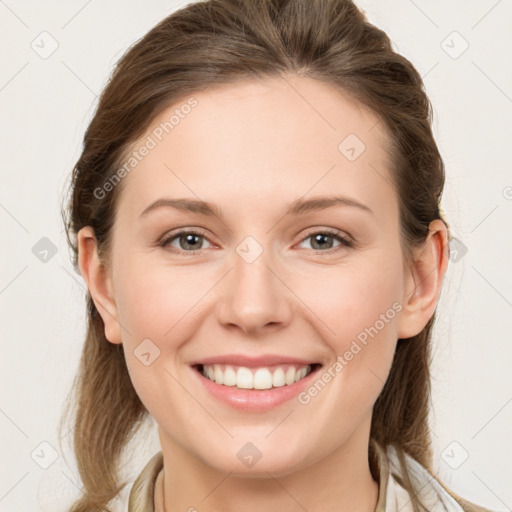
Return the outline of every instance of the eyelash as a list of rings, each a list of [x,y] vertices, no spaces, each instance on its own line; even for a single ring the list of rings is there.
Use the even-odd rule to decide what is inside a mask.
[[[339,241],[342,245],[326,250],[314,250],[316,254],[332,254],[344,248],[353,248],[355,244],[353,241],[340,235],[339,232],[328,229],[311,231],[299,242],[303,242],[314,235],[319,234],[327,235],[332,237]],[[159,242],[160,247],[165,248],[169,243],[183,235],[190,234],[197,235],[202,238],[208,239],[200,230],[194,229],[185,229],[166,237]],[[173,247],[171,252],[188,256],[200,255],[202,250],[184,251]]]

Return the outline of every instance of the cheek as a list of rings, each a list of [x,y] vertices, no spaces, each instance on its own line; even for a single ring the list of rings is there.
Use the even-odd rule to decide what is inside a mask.
[[[334,272],[330,269],[317,273],[314,279],[310,277],[308,286],[303,286],[300,292],[316,315],[310,315],[311,321],[315,323],[331,353],[333,362],[338,360],[339,364],[334,368],[331,364],[331,375],[335,375],[328,387],[333,391],[332,400],[337,401],[339,411],[365,412],[372,406],[383,386],[391,366],[397,341],[398,319],[403,306],[400,301],[402,297],[403,278],[401,261],[380,252],[349,266],[340,266],[339,271]]]
[[[162,266],[152,266],[141,257],[124,263],[119,273],[120,277],[116,291],[117,307],[120,318],[129,333],[123,332],[123,342],[127,341],[131,344],[137,343],[146,338],[158,340],[166,339],[166,344],[172,344],[173,332],[181,331],[186,326],[189,315],[194,316],[193,312],[199,304],[210,286],[208,277],[190,267],[173,268]]]
[[[207,291],[208,279],[189,270],[152,266],[148,262],[149,258],[136,257],[126,260],[118,266],[118,280],[116,288],[116,300],[119,317],[125,329],[122,336],[126,363],[132,383],[143,404],[154,419],[160,424],[173,424],[176,429],[185,429],[191,414],[176,414],[175,408],[161,406],[166,403],[179,404],[183,411],[196,411],[193,400],[184,392],[178,383],[183,381],[180,362],[180,347],[194,335],[193,308]]]
[[[398,302],[402,299],[403,277],[401,271],[400,262],[391,262],[381,255],[351,265],[340,265],[338,269],[329,268],[311,272],[307,279],[299,278],[295,289],[317,316],[316,325],[323,325],[322,332],[338,355],[349,349],[352,340],[359,339],[363,344],[366,338],[373,338],[381,334],[385,337],[393,337],[396,333],[395,328],[402,305]]]

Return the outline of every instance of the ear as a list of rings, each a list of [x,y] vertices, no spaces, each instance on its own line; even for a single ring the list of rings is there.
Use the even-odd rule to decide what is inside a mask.
[[[120,325],[118,321],[118,312],[114,298],[112,282],[109,273],[104,265],[100,260],[98,253],[97,241],[92,227],[88,226],[81,229],[77,234],[78,254],[78,260],[80,271],[87,285],[92,298],[97,309],[103,320],[105,328],[105,336],[107,340],[114,344],[122,344]]]
[[[447,269],[449,252],[448,245],[448,234],[446,225],[442,220],[436,219],[430,223],[427,237],[423,245],[413,250],[414,260],[410,267],[406,269],[405,287],[402,301],[403,309],[400,316],[398,327],[398,337],[404,339],[412,337],[420,333],[434,313],[438,300],[444,276]]]

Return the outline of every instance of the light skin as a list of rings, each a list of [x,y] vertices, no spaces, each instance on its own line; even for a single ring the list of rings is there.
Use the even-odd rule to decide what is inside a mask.
[[[159,475],[155,496],[156,511],[164,512],[161,484],[165,486],[165,510],[252,511],[309,512],[375,510],[379,489],[368,468],[368,446],[372,409],[389,372],[398,338],[409,338],[420,332],[434,312],[448,260],[446,225],[434,220],[424,246],[414,249],[414,263],[405,265],[400,243],[398,196],[391,183],[387,133],[375,114],[329,85],[307,78],[287,75],[286,81],[276,78],[241,82],[193,94],[199,104],[124,178],[114,226],[110,265],[101,265],[92,228],[83,228],[78,235],[80,269],[105,324],[106,340],[123,345],[130,376],[140,398],[157,423],[166,470]],[[264,412],[241,411],[214,399],[202,385],[189,363],[200,358],[229,354],[280,354],[321,362],[325,369],[348,350],[360,332],[372,325],[396,303],[402,308],[307,406],[294,399]],[[162,197],[200,200],[217,205],[224,218],[162,207],[139,217],[152,202]],[[344,205],[293,215],[284,215],[289,204],[296,200],[336,195],[360,202],[372,210]],[[349,161],[337,147],[352,132],[367,146],[357,159]],[[264,251],[250,264],[235,249],[248,236],[253,237]],[[160,355],[147,367],[133,353],[146,338],[160,349]],[[178,237],[162,248],[157,241],[186,227],[199,233],[193,249]],[[253,467],[243,465],[236,453],[249,441],[263,454]],[[345,246],[334,237],[315,243],[315,235],[328,229],[354,241],[353,247]],[[139,147],[154,128],[171,115],[178,103],[161,112],[135,146]]]

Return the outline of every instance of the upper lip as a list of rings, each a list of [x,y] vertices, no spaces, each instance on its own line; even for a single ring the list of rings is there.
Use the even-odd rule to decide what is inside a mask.
[[[208,365],[221,364],[245,367],[251,368],[286,364],[302,366],[303,365],[320,364],[316,361],[303,359],[282,355],[272,355],[248,356],[236,354],[225,354],[227,355],[222,355],[210,357],[194,361],[190,363],[191,366],[198,365]]]

